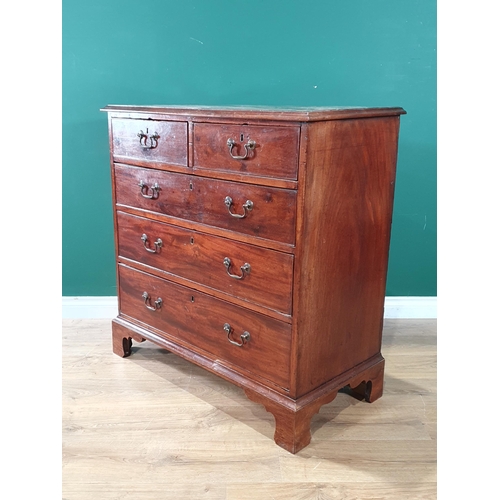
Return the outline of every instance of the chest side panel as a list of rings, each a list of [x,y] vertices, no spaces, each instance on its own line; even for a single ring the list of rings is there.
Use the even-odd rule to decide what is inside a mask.
[[[294,318],[295,341],[294,345],[296,396],[301,396],[380,352],[381,337],[396,166],[399,117],[342,120],[308,124],[307,161],[299,192],[304,201],[298,219],[298,256],[295,273]]]

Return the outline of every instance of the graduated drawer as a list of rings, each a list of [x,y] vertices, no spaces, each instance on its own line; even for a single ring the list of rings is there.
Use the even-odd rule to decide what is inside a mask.
[[[166,337],[174,338],[208,352],[217,358],[218,362],[227,362],[273,382],[288,389],[291,326],[285,323],[231,304],[208,295],[128,267],[119,264],[120,313],[165,333]],[[231,341],[241,345],[235,345]]]
[[[187,128],[187,122],[181,122],[153,120],[123,119],[115,118],[112,122],[112,137],[114,158],[119,161],[133,161],[140,164],[170,164],[187,166],[188,149]]]
[[[260,176],[289,179],[293,180],[297,179],[299,138],[299,127],[287,127],[221,124],[194,123],[193,168],[198,169],[223,170]]]
[[[219,180],[157,170],[121,165],[115,165],[116,204],[164,214],[175,218],[184,219],[267,239],[289,244],[293,244],[295,239],[296,195],[294,190],[267,187]]]
[[[136,261],[217,290],[286,314],[291,314],[293,259],[292,255],[186,229],[119,212],[117,216],[118,236],[118,253],[122,257]]]

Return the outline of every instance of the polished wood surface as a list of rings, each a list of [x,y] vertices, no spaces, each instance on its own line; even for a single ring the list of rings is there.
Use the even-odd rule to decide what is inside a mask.
[[[245,392],[251,400],[261,404],[274,416],[276,425],[274,439],[277,444],[294,455],[308,445],[311,440],[311,419],[320,409],[324,405],[329,403],[336,398],[340,390],[348,390],[348,393],[360,400],[364,399],[368,402],[373,402],[382,397],[384,368],[385,361],[380,355],[348,371],[341,376],[334,378],[327,384],[314,390],[306,396],[293,400],[281,398],[270,398],[269,395],[246,387]]]
[[[296,191],[231,182],[131,166],[115,165],[115,179],[116,199],[118,206],[129,206],[163,214],[178,219],[183,219],[244,233],[293,245],[295,237],[295,210]],[[244,214],[243,206],[249,199],[253,204],[253,208],[244,219],[231,216],[225,202],[227,195],[232,198],[231,212],[240,215]],[[149,190],[143,189],[146,195],[152,194],[151,190],[156,182],[160,188],[159,193],[155,199],[144,198],[138,185],[142,181]]]
[[[301,122],[338,120],[352,118],[368,118],[380,116],[398,116],[407,112],[399,107],[386,107],[374,108],[352,107],[280,107],[250,106],[210,107],[204,106],[147,106],[125,105],[109,105],[101,109],[111,115],[143,118],[145,113],[150,117],[154,117],[166,119],[215,121],[228,120],[252,120],[274,122]]]
[[[124,361],[110,350],[111,326],[109,320],[64,320],[62,332],[62,441],[62,498],[66,500],[116,499],[153,500],[177,499],[250,500],[260,499],[291,500],[381,500],[436,500],[436,320],[385,320],[382,348],[386,362],[384,396],[371,405],[340,392],[332,402],[321,407],[311,420],[312,443],[294,456],[274,444],[275,419],[264,407],[249,400],[238,387],[148,342],[133,343],[131,356]]]
[[[116,161],[142,161],[146,164],[150,163],[154,165],[161,163],[183,165],[187,165],[187,123],[158,120],[154,121],[146,120],[112,119],[112,149]],[[146,134],[142,142],[138,136],[141,132]],[[157,134],[157,138],[151,142],[150,136]]]
[[[311,418],[343,390],[358,399],[375,402],[384,392],[384,361],[380,348],[396,164],[400,108],[347,108],[287,110],[135,107],[108,107],[112,131],[110,143],[118,278],[119,314],[113,321],[113,351],[124,358],[132,353],[132,342],[146,339],[236,385],[275,416],[275,443],[294,455],[311,442]],[[174,132],[186,128],[186,164],[147,161],[144,156],[169,153],[160,151],[160,138],[169,143],[165,133],[146,137],[140,132],[135,147],[153,151],[121,161],[116,149],[131,141],[134,123],[152,124],[165,123],[172,129],[174,152],[184,147]],[[113,122],[128,124],[120,130],[113,128]],[[153,248],[155,238],[161,238],[162,247]]]
[[[119,211],[117,216],[119,256],[149,266],[148,270],[154,274],[164,270],[163,277],[185,279],[183,283],[196,287],[200,284],[222,292],[227,300],[238,297],[251,304],[256,303],[270,309],[278,310],[285,314],[291,315],[292,293],[293,255],[242,243],[158,222],[124,213]],[[251,270],[247,273],[240,270],[248,262]],[[224,264],[224,258],[229,258],[231,263],[227,271]],[[146,245],[141,239],[144,233],[147,237]],[[240,279],[229,277],[228,272],[235,276],[243,278]],[[154,245],[159,238],[162,246]],[[269,282],[273,282],[273,287],[269,289]]]
[[[299,397],[380,351],[383,312],[396,166],[396,148],[400,117],[388,117],[365,120],[345,120],[308,124],[308,149],[304,177],[299,194],[303,200],[301,224],[299,230],[295,277],[295,295],[294,299],[296,340],[294,356],[297,360],[295,396]]]
[[[121,290],[119,307],[122,315],[154,328],[163,336],[201,349],[207,352],[214,362],[222,365],[226,362],[237,367],[241,370],[259,375],[282,387],[287,388],[289,379],[290,333],[292,328],[288,324],[228,303],[210,296],[150,275],[124,265],[119,265],[119,281]],[[148,309],[142,295],[146,291],[152,299],[147,304],[153,308],[157,300],[162,299],[161,307],[155,310]],[[242,343],[241,336],[245,332],[250,333],[250,339],[240,347],[230,343],[229,338],[236,343]],[[223,326],[227,323],[231,326],[230,337],[225,331]]]
[[[300,127],[280,127],[262,126],[194,123],[194,142],[193,146],[194,156],[193,169],[209,168],[216,170],[226,170],[255,175],[287,179],[297,179],[297,159],[300,131]],[[233,159],[228,153],[227,139],[234,140],[232,151],[233,156],[247,156],[247,158],[240,160]],[[254,149],[245,150],[244,145],[250,141],[255,141]]]

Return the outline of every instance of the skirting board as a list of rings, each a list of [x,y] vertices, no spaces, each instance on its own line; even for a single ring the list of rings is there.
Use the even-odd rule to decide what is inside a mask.
[[[65,319],[112,319],[118,315],[117,297],[62,297],[62,317]],[[385,302],[385,306],[384,317],[390,319],[437,319],[437,297],[386,297]]]

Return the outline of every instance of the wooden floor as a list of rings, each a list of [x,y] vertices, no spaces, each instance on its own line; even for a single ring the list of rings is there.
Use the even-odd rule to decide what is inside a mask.
[[[124,359],[112,354],[110,320],[63,320],[63,500],[125,499],[130,500],[182,499],[273,500],[436,499],[436,320],[386,320],[382,352],[386,360],[384,397],[372,404],[358,401],[342,393],[312,419],[312,444],[294,456],[273,443],[274,418],[260,406],[248,400],[241,389],[147,342],[135,345],[132,356]]]

